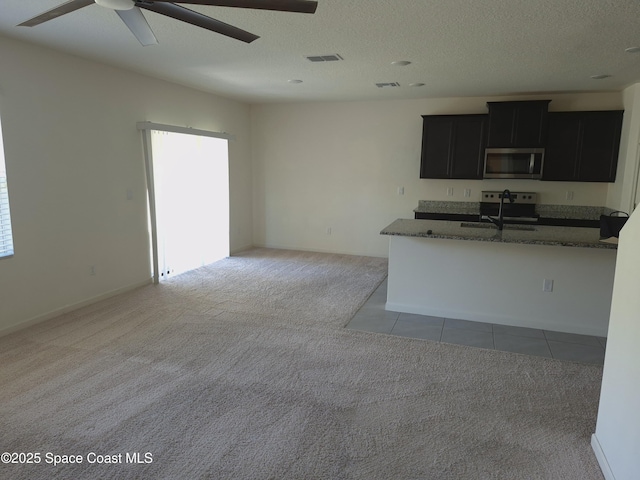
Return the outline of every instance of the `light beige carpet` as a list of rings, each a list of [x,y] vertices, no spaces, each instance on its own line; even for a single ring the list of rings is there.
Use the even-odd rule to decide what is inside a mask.
[[[602,371],[601,367],[355,331],[342,328],[386,275],[385,259],[257,249],[177,277],[159,286],[150,286],[93,305],[0,339],[0,452],[41,452],[40,465],[0,464],[0,479],[510,479],[601,480],[601,475],[589,443],[594,430]],[[45,454],[82,455],[83,464],[53,466],[46,462]],[[152,463],[126,463],[127,455],[137,452]],[[94,453],[122,463],[96,465]]]

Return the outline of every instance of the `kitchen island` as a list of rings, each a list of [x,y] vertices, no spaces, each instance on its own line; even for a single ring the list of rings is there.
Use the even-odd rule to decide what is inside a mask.
[[[599,241],[599,229],[592,228],[531,225],[507,225],[501,232],[488,223],[430,220],[398,219],[380,232],[390,238],[387,310],[426,315],[599,336],[606,336],[615,269],[616,245]]]

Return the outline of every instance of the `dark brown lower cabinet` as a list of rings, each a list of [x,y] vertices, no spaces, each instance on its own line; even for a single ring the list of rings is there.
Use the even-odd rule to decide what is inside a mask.
[[[543,174],[543,180],[554,181],[609,182],[615,182],[623,115],[623,111],[584,111],[580,112],[549,112],[548,136],[545,152]]]
[[[435,115],[423,116],[423,133],[420,178],[478,179],[482,178],[486,137],[486,128],[488,115]]]

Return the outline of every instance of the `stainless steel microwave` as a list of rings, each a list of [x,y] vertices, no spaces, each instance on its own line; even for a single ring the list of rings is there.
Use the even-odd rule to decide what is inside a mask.
[[[542,174],[544,158],[544,148],[487,148],[485,151],[484,178],[509,178],[532,179],[538,179],[542,178]]]

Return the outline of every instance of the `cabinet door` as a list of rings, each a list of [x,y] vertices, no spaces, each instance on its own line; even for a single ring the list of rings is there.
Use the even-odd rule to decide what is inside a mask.
[[[454,134],[451,161],[451,178],[462,179],[482,179],[484,161],[487,115],[461,115],[455,120],[454,127]]]
[[[436,115],[434,116],[423,116],[423,133],[420,178],[481,179],[484,155],[487,115]]]
[[[523,147],[527,148],[544,147],[547,137],[548,102],[529,102],[519,105],[516,110],[513,139],[514,138],[514,147]]]
[[[622,111],[594,111],[592,112],[554,112],[549,114],[549,123],[548,142],[546,147],[543,174],[543,180],[593,182],[614,182],[616,173],[623,113]]]
[[[451,149],[453,137],[453,119],[449,116],[423,116],[423,123],[422,153],[421,160],[420,178],[449,178],[450,172],[450,163]]]
[[[513,128],[516,116],[516,110],[514,106],[510,105],[490,105],[489,110],[489,125],[487,146],[500,148],[513,146],[514,139],[513,136]]]
[[[549,100],[541,101],[488,102],[489,114],[489,129],[487,146],[498,148],[533,148],[544,147],[547,139],[547,115]]]
[[[575,181],[577,177],[577,170],[578,154],[580,139],[580,117],[579,113],[569,112],[551,112],[549,116],[548,138],[545,153],[543,169],[543,180],[554,181]]]
[[[578,173],[578,180],[586,182],[615,182],[623,113],[619,111],[606,111],[602,112],[586,112],[582,119],[582,139]]]

